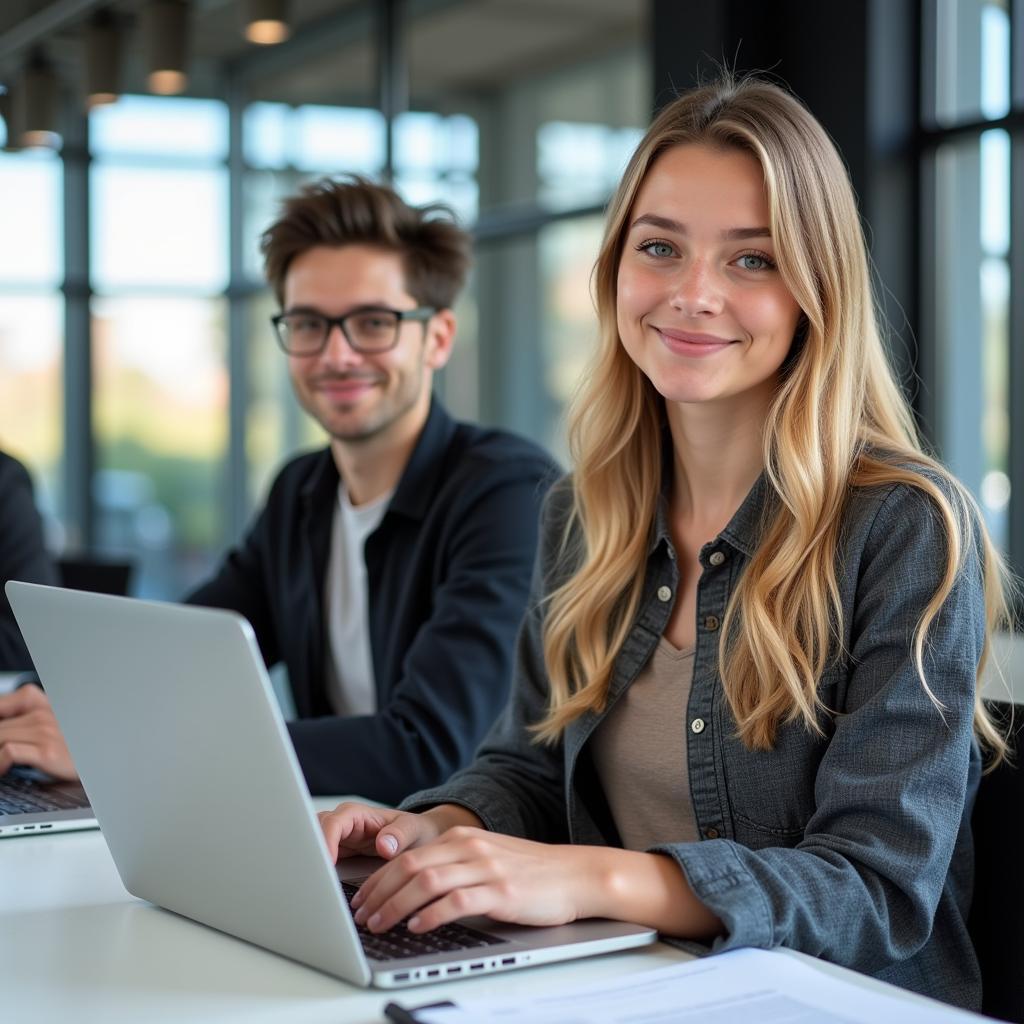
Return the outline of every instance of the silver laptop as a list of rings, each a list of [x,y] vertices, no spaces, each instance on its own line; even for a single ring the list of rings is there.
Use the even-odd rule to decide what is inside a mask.
[[[82,778],[123,883],[133,895],[356,984],[392,988],[515,968],[645,945],[657,937],[649,928],[595,919],[555,928],[508,927],[485,918],[468,919],[426,936],[413,936],[401,926],[378,938],[356,927],[345,899],[376,865],[369,857],[332,864],[249,623],[234,613],[8,582],[6,592]]]
[[[97,827],[98,825],[82,786],[78,783],[55,780],[44,773],[25,766],[17,766],[0,777],[0,838]],[[25,673],[0,673],[0,693],[10,692],[25,677]]]

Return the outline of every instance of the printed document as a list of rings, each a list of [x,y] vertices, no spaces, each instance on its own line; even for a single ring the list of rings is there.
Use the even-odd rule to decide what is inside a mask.
[[[415,1020],[424,1024],[656,1024],[750,1024],[755,1021],[777,1024],[878,1024],[890,1021],[908,1024],[978,1022],[984,1019],[930,1000],[915,999],[895,988],[878,989],[865,979],[837,977],[783,952],[742,949],[686,963],[627,975],[617,980],[539,996],[526,1001],[471,1000],[456,1006],[415,1010]]]

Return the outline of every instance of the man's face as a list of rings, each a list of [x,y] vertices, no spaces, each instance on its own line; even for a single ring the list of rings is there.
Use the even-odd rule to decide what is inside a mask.
[[[397,344],[388,351],[366,354],[355,351],[337,326],[332,327],[324,350],[315,356],[287,356],[290,375],[298,400],[334,440],[342,443],[363,441],[393,434],[398,438],[415,420],[418,426],[427,415],[433,371],[447,362],[454,333],[454,321],[449,311],[440,312],[426,321],[400,321]],[[291,262],[284,283],[284,311],[316,313],[336,318],[367,307],[409,311],[420,305],[407,291],[401,255],[370,246],[353,244],[337,247],[318,246],[302,253]]]

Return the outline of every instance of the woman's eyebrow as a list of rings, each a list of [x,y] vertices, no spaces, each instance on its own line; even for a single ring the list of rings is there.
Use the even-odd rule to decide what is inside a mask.
[[[684,235],[688,233],[686,226],[676,220],[651,213],[646,213],[637,217],[632,223],[631,228],[644,225],[654,227]],[[770,227],[739,227],[726,229],[721,232],[721,237],[725,240],[739,240],[757,238],[771,238],[771,232]]]

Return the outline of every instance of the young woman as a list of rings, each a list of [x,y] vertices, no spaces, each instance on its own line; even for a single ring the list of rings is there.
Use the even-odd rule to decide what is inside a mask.
[[[965,925],[971,882],[970,812],[980,769],[979,740],[998,758],[1004,746],[976,695],[990,632],[1005,611],[1000,562],[965,491],[922,450],[879,338],[858,211],[843,165],[821,126],[797,101],[774,85],[750,79],[705,87],[678,98],[659,115],[633,157],[612,203],[595,277],[602,340],[595,364],[580,390],[571,421],[576,470],[548,498],[531,609],[521,635],[513,699],[470,767],[392,812],[348,803],[321,817],[331,854],[378,853],[391,861],[366,882],[357,899],[357,920],[378,932],[407,917],[414,932],[475,912],[529,924],[555,924],[592,915],[631,920],[713,948],[790,946],[966,1007],[981,1002],[978,969]]]

